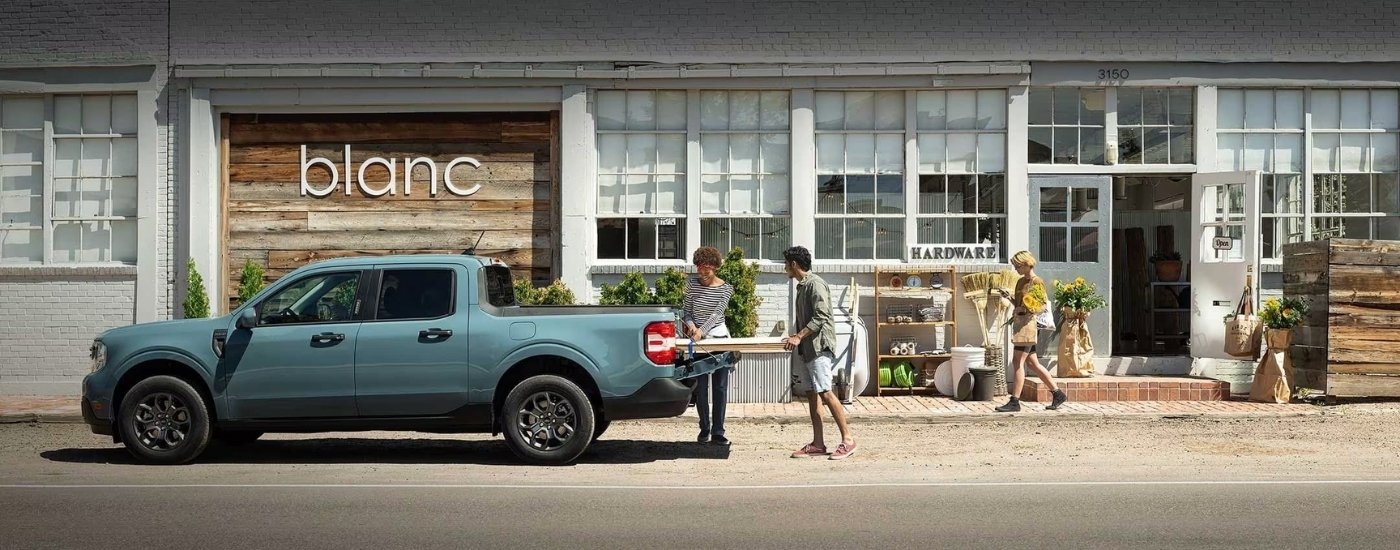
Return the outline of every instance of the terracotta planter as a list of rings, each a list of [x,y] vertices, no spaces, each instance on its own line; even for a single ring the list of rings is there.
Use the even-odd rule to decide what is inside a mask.
[[[1182,265],[1180,260],[1159,260],[1154,264],[1158,281],[1165,282],[1177,282],[1180,278]]]

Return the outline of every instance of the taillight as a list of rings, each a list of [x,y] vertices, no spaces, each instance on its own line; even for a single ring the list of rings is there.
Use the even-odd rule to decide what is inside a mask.
[[[663,366],[672,366],[675,358],[676,331],[674,322],[654,322],[647,325],[644,330],[644,355],[655,364]]]

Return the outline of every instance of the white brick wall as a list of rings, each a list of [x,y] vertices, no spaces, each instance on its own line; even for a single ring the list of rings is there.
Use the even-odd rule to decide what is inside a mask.
[[[0,281],[0,318],[6,321],[0,324],[0,395],[31,394],[55,394],[78,395],[81,378],[89,372],[89,348],[93,338],[104,330],[131,324],[134,319],[134,277],[9,278]]]
[[[571,2],[501,2],[493,0],[421,0],[410,5],[378,0],[172,0],[172,42],[178,64],[236,63],[576,61],[706,62],[911,62],[976,61],[1393,61],[1400,57],[1400,33],[1394,32],[1400,12],[1393,1],[1342,1],[1286,0],[1259,2],[1127,0],[1016,0],[997,2],[942,0],[803,0],[658,2],[654,0],[582,0]]]

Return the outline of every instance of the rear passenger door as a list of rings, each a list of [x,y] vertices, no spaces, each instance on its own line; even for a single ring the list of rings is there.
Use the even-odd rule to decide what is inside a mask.
[[[466,405],[468,394],[468,321],[465,284],[468,278],[463,267],[451,265],[432,265],[391,264],[378,266],[373,276],[374,290],[367,317],[361,328],[356,344],[355,386],[358,410],[362,417],[439,416],[450,414]]]

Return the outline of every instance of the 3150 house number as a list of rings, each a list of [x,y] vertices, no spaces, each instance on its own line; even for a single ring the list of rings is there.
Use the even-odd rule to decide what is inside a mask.
[[[1128,69],[1114,68],[1101,68],[1097,70],[1098,80],[1125,80],[1129,78],[1130,73]]]

